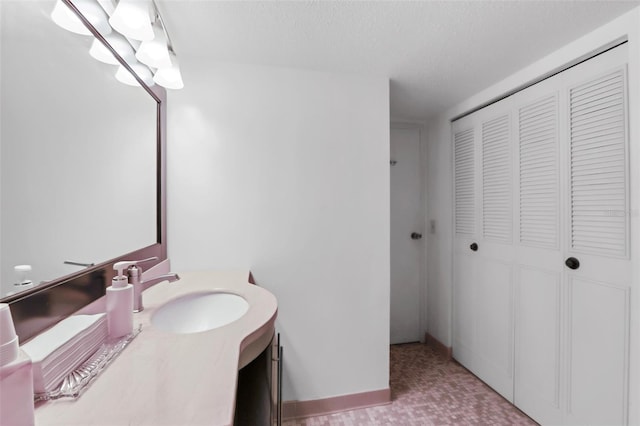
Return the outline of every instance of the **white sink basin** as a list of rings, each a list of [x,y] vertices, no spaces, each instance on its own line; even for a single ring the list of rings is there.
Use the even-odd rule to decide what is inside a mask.
[[[152,314],[151,321],[153,326],[164,331],[182,334],[196,333],[210,330],[224,326],[240,318],[248,311],[249,305],[244,298],[235,294],[223,292],[200,292],[189,294],[173,299],[161,306]]]

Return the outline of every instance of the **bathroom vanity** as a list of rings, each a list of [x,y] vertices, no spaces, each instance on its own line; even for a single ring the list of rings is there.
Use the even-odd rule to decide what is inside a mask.
[[[265,289],[248,283],[248,271],[204,271],[180,274],[181,280],[173,283],[163,282],[144,292],[145,310],[134,315],[134,324],[142,324],[142,331],[106,370],[102,372],[79,398],[43,402],[36,405],[36,426],[60,425],[150,425],[233,425],[239,370],[246,366],[243,371],[265,371],[258,363],[269,363],[277,313],[277,302],[275,297]],[[162,331],[152,324],[152,315],[166,303],[189,294],[203,292],[223,292],[241,296],[249,305],[247,312],[237,320],[215,329],[196,333],[181,333]],[[262,382],[262,378],[250,378],[240,383]]]
[[[166,90],[156,84],[150,86],[138,77],[138,88],[124,87],[112,77],[120,66],[137,76],[132,67],[105,38],[108,34],[93,26],[80,10],[90,2],[45,0],[36,2],[0,2],[2,48],[2,183],[2,242],[0,273],[10,288],[0,289],[0,301],[9,304],[21,345],[74,313],[98,313],[116,262],[156,258],[144,267],[153,268],[167,261],[166,180]],[[134,326],[142,325],[142,331],[77,399],[59,399],[36,404],[35,421],[38,426],[57,425],[192,425],[273,424],[273,378],[272,363],[279,358],[280,350],[273,348],[277,303],[275,297],[264,289],[249,283],[249,271],[211,271],[181,274],[180,282],[161,282],[143,293],[145,309],[134,315]],[[237,319],[207,331],[185,333],[183,328],[171,331],[172,321],[180,322],[182,318],[169,316],[163,327],[151,324],[154,313],[170,301],[196,293],[222,293],[239,296],[248,309]],[[55,4],[64,3],[93,36],[71,33],[56,26],[49,16]],[[96,62],[85,54],[94,42],[111,52],[116,64]],[[32,276],[15,280],[15,267],[26,262],[33,266]],[[266,412],[258,421],[244,415],[249,411]],[[43,190],[35,195],[17,183]],[[99,2],[105,13],[111,14],[109,2]],[[59,102],[72,90],[74,102]],[[227,310],[229,296],[220,306],[220,312]],[[43,63],[47,64],[46,77],[39,71]],[[130,207],[110,210],[111,205]],[[27,281],[34,286],[17,286]]]

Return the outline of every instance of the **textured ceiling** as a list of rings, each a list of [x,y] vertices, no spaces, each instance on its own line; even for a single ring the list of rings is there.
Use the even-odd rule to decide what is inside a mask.
[[[391,117],[405,119],[425,119],[463,100],[595,28],[637,6],[640,1],[569,1],[386,1],[239,1],[159,0],[159,6],[176,50],[180,58],[199,57],[222,62],[268,65],[385,76],[391,79]],[[182,72],[188,85],[188,67]]]

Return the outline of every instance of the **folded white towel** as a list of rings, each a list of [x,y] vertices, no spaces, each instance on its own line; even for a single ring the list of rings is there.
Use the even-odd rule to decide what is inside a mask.
[[[79,315],[68,317],[50,329],[37,336],[22,346],[25,353],[31,357],[33,364],[34,392],[41,393],[52,391],[64,378],[95,352],[106,339],[108,333],[105,313],[94,315]]]
[[[30,341],[20,347],[31,357],[33,362],[38,362],[43,360],[59,349],[69,344],[72,339],[96,323],[105,319],[106,315],[102,313],[93,315],[81,315],[71,316],[63,320],[48,330],[35,337]]]

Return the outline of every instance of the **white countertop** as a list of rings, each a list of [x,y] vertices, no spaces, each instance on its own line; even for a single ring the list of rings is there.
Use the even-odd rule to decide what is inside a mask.
[[[238,370],[257,356],[269,343],[273,335],[277,308],[276,298],[266,290],[248,283],[249,271],[204,271],[179,274],[182,279],[173,283],[163,282],[143,292],[144,311],[134,315],[134,325],[143,324],[143,330],[107,369],[101,373],[78,399],[62,399],[36,404],[36,426],[59,425],[69,426],[164,425],[233,425]],[[248,312],[238,320],[220,328],[195,334],[176,334],[160,331],[150,325],[150,316],[156,308],[172,298],[193,292],[205,290],[222,290],[243,296],[250,305]]]

